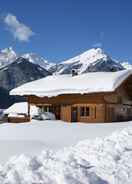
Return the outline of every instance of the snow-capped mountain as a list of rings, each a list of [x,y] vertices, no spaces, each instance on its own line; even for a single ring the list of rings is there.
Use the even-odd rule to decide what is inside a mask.
[[[16,54],[14,50],[10,47],[11,48],[7,48],[0,51],[0,68],[10,64],[17,59],[17,58],[22,57],[26,59],[30,62],[34,64],[36,64],[49,71],[53,73],[62,74],[64,74],[71,73],[72,69],[77,69],[79,74],[87,72],[104,71],[116,71],[124,69],[132,68],[132,66],[127,62],[125,62],[121,63],[113,59],[100,48],[95,48],[88,50],[85,52],[77,56],[62,62],[56,64],[48,61],[42,57],[41,57],[34,53]]]
[[[50,63],[42,57],[41,57],[34,53],[18,54],[11,48],[13,47],[8,47],[10,48],[6,48],[2,50],[0,50],[0,68],[1,68],[10,64],[20,57],[27,59],[28,61],[34,64],[40,65],[43,68],[47,70],[52,66],[55,64],[51,63]]]
[[[8,65],[17,59],[17,55],[13,49],[11,48],[13,47],[8,47],[10,48],[6,48],[2,50],[0,50],[0,67],[4,67],[4,66]]]
[[[15,61],[13,62],[7,66],[4,67],[0,69],[0,87],[2,87],[8,90],[10,90],[24,83],[39,79],[45,77],[50,74],[47,70],[43,68],[38,65],[34,64],[30,62],[27,59],[20,57]]]
[[[131,64],[128,62],[123,62],[121,63],[124,68],[127,69],[132,69],[132,64]]]
[[[41,57],[34,53],[27,53],[20,56],[22,57],[29,60],[30,62],[41,66],[43,68],[47,70],[55,64],[51,63],[50,63],[42,57]]]
[[[0,108],[6,108],[13,103],[16,102],[16,98],[14,97],[9,96],[9,91],[12,89],[25,83],[45,77],[49,75],[51,75],[52,74],[45,69],[36,64],[30,63],[27,59],[20,57],[13,62],[7,66],[0,68],[0,104]],[[17,97],[17,101],[21,99]]]
[[[73,69],[77,69],[79,74],[87,72],[105,71],[114,71],[123,70],[124,68],[120,63],[113,59],[108,55],[100,48],[93,48],[77,56],[62,62],[56,66],[53,66],[52,69],[54,71],[56,71],[56,73],[61,74],[71,73],[72,68]]]

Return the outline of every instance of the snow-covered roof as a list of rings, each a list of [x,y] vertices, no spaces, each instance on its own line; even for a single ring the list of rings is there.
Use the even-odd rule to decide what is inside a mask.
[[[75,76],[67,75],[56,75],[48,76],[44,78],[28,83],[25,84],[17,88],[12,90],[10,93],[12,95],[22,95],[20,96],[27,95],[33,95],[37,96],[42,97],[46,96],[49,97],[55,96],[63,94],[85,94],[90,93],[107,92],[111,92],[115,90],[121,83],[131,75],[132,75],[132,70],[121,70],[123,71],[113,72],[96,72],[83,74]]]
[[[10,106],[8,109],[4,110],[4,114],[27,114],[28,112],[28,106],[27,102],[18,102],[20,103],[16,103]],[[30,111],[31,111],[31,115],[33,115],[37,114],[38,110],[37,112],[37,107],[33,106],[31,106]]]

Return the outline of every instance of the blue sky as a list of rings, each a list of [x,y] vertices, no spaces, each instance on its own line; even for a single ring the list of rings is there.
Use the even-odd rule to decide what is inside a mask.
[[[21,0],[23,1],[15,0],[0,0],[1,23],[0,24],[0,48],[8,47],[13,45],[15,50],[20,53],[29,52],[35,52],[42,56],[51,61],[59,61],[67,59],[91,48],[94,46],[102,46],[104,50],[117,59],[126,60],[132,61],[132,0]],[[25,42],[14,38],[12,34],[7,26],[2,20],[9,14],[16,16],[17,20],[30,28],[33,33],[28,42]]]

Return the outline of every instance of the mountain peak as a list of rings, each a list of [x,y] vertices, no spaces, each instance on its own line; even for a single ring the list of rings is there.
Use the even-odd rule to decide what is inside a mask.
[[[9,48],[2,49],[0,52],[0,67],[1,67],[5,66],[9,64],[15,60],[16,60],[17,56],[17,55],[13,49],[11,48],[13,47],[9,47]]]
[[[104,54],[104,50],[101,48],[92,48],[84,52],[85,54],[85,52],[89,54]]]
[[[21,57],[26,59],[31,63],[36,64],[49,71],[53,73],[55,72],[59,74],[70,73],[72,69],[77,69],[78,71],[78,73],[82,73],[94,71],[117,71],[126,68],[131,68],[131,66],[128,62],[127,64],[125,63],[121,64],[117,61],[112,58],[101,48],[92,48],[76,56],[64,61],[57,64],[49,62],[47,60],[40,56],[34,53],[16,54],[16,53],[11,46],[0,51],[0,68],[4,68],[3,67],[8,65],[15,61],[19,58]]]
[[[124,69],[122,65],[121,67],[121,64],[117,62],[113,59],[107,54],[106,54],[102,48],[94,48],[90,49],[77,56],[62,62],[59,66],[58,69],[57,73],[62,74],[66,73],[70,73],[72,69],[77,69],[78,71],[78,73],[92,72],[99,71],[116,71]]]
[[[73,63],[71,62],[75,63],[73,62],[80,60],[80,63],[86,63],[84,62],[88,63],[96,61],[98,59],[104,58],[108,57],[103,50],[104,49],[98,48],[93,48],[91,49],[90,49],[84,52],[79,55],[68,60],[61,62],[64,64]]]
[[[0,51],[0,55],[1,53],[4,54],[9,54],[7,55],[11,54],[16,56],[16,54],[12,47],[7,47],[9,48],[5,48]]]
[[[99,48],[93,48],[91,49],[86,51],[80,55],[82,58],[83,59],[90,59],[95,60],[108,57],[109,56],[105,53],[103,49]]]
[[[52,63],[48,63],[48,61],[34,53],[18,54],[16,54],[16,53],[13,49],[12,47],[7,47],[9,48],[2,49],[0,52],[0,68],[1,68],[12,63],[12,62],[16,61],[17,58],[21,57],[26,59],[31,63],[39,65],[45,69],[47,70],[53,65]]]
[[[23,54],[22,57],[29,60],[31,63],[37,64],[41,66],[43,68],[47,70],[54,64],[50,63],[42,57],[41,57],[34,53],[25,53],[27,54]]]

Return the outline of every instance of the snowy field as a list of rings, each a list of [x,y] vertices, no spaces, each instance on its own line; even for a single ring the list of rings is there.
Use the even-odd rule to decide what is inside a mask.
[[[0,125],[0,143],[1,149],[0,162],[5,164],[0,167],[0,184],[131,184],[132,182],[132,122],[101,124],[81,124],[77,123],[71,124],[65,123],[61,121],[34,121],[33,119],[32,123],[14,124],[4,124]],[[18,156],[11,157],[14,154]]]
[[[56,150],[65,148],[63,147],[68,147],[76,144],[80,141],[87,139],[94,139],[97,137],[104,137],[110,135],[113,131],[117,130],[121,130],[126,127],[128,126],[132,126],[132,122],[115,123],[111,123],[103,124],[105,123],[95,124],[69,123],[65,123],[61,121],[42,121],[32,120],[32,122],[30,123],[12,124],[7,123],[3,124],[0,125],[0,163],[2,164],[6,162],[7,162],[10,157],[15,155],[19,155],[22,153],[27,155],[31,155],[31,156],[40,154],[41,151],[45,149],[49,149]]]

